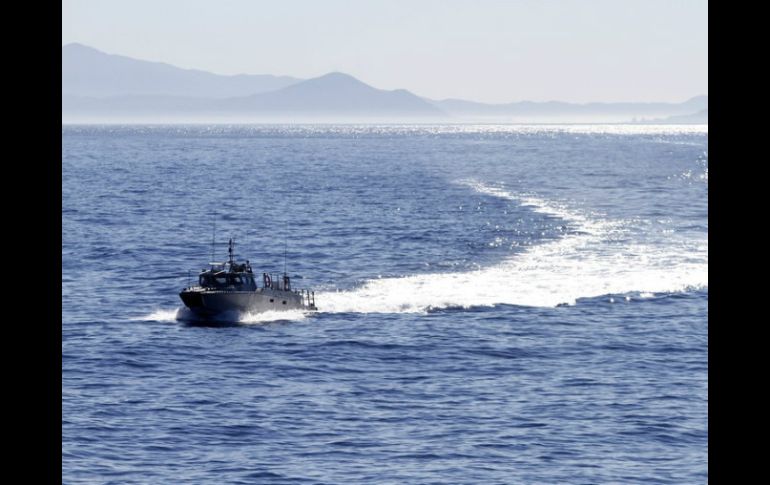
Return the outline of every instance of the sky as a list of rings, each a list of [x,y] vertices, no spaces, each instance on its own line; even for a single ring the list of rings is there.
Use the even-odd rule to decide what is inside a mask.
[[[109,53],[223,74],[269,74],[311,78],[335,71],[347,73],[379,89],[407,89],[420,96],[436,99],[455,98],[494,103],[556,100],[572,102],[679,102],[708,92],[708,0],[273,0],[62,0],[62,46],[75,41]]]

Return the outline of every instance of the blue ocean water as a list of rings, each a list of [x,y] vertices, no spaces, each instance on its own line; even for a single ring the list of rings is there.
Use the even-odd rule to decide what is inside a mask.
[[[507,126],[503,125],[173,126],[110,125],[62,127],[62,475],[65,483],[469,483],[705,483],[708,478],[708,133],[702,126]],[[259,271],[283,271],[284,257],[295,286],[315,289],[319,312],[243,315],[229,325],[201,326],[188,322],[177,294],[211,258],[212,223],[216,223],[216,256],[225,260],[227,239],[236,239],[236,253]]]

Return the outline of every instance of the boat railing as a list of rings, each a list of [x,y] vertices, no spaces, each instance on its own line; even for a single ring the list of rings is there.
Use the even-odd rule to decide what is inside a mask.
[[[314,307],[315,305],[314,295],[314,291],[309,290],[305,289],[301,289],[297,291],[302,299],[303,303],[310,307]]]

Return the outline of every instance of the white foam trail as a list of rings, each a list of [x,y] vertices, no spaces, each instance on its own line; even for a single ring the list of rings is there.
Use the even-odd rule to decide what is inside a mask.
[[[299,321],[307,319],[307,313],[300,310],[284,310],[280,311],[269,311],[257,313],[250,313],[240,314],[239,323],[252,324],[256,324],[280,321]]]
[[[522,194],[515,195],[501,188],[489,186],[473,181],[465,181],[464,183],[478,192],[505,199],[518,201],[524,206],[530,207],[537,212],[557,217],[575,225],[582,232],[589,233],[595,235],[603,234],[615,230],[619,227],[618,223],[611,223],[610,221],[592,220],[586,216],[577,212],[570,210],[567,206],[545,201],[535,197]]]
[[[350,291],[318,293],[316,301],[321,312],[397,313],[402,312],[423,312],[432,308],[485,306],[512,304],[526,306],[551,307],[563,303],[574,304],[578,298],[637,292],[646,294],[684,291],[708,286],[708,241],[685,242],[676,241],[664,248],[635,244],[625,245],[613,242],[623,229],[623,223],[591,218],[564,206],[526,195],[514,195],[504,190],[469,181],[470,186],[479,192],[511,200],[517,200],[539,212],[560,217],[576,227],[577,232],[555,241],[532,247],[490,268],[461,273],[415,275],[406,277],[370,280],[361,287]]]
[[[228,322],[250,324],[264,323],[278,321],[298,321],[306,319],[306,313],[299,310],[288,310],[284,311],[272,311],[257,313],[244,313],[234,312],[222,315],[212,320],[219,322]],[[185,321],[197,321],[201,319],[186,308],[181,307],[171,310],[160,309],[141,317],[134,318],[131,320],[144,321],[170,322]]]
[[[132,320],[141,321],[174,322],[178,320],[181,308],[176,308],[172,310],[159,309],[147,315],[140,317],[132,318]]]

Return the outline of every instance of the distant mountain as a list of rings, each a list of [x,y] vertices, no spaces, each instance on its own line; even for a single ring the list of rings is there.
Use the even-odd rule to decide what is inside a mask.
[[[487,104],[455,99],[449,99],[437,101],[433,100],[428,101],[455,117],[480,121],[489,120],[504,120],[518,122],[589,122],[593,121],[608,122],[622,122],[634,117],[660,117],[689,114],[708,107],[708,96],[698,96],[681,103],[593,103],[579,104],[554,101],[546,102],[536,102],[526,101],[503,104]]]
[[[702,95],[694,97],[683,103],[682,102],[682,107],[688,109],[692,112],[704,110],[708,109],[708,95]]]
[[[233,110],[281,113],[309,112],[316,113],[368,115],[369,114],[401,114],[435,116],[444,116],[443,111],[406,90],[401,89],[392,91],[376,89],[347,74],[335,72],[286,87],[277,91],[245,97],[224,100],[220,105]]]
[[[103,97],[133,95],[159,95],[220,98],[238,96],[243,96],[280,89],[302,80],[286,76],[260,75],[244,75],[224,76],[198,70],[179,68],[165,63],[144,61],[118,55],[111,55],[81,44],[73,43],[62,47],[62,95],[97,97]]]
[[[647,123],[680,124],[708,124],[708,109],[704,109],[694,113],[683,115],[670,116],[662,119],[657,119],[643,122]]]

